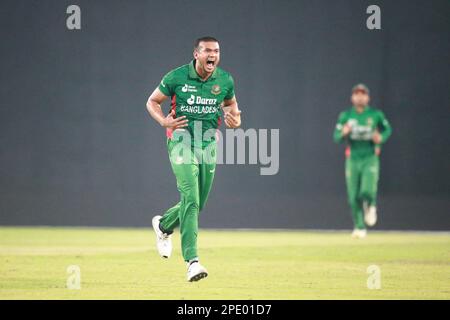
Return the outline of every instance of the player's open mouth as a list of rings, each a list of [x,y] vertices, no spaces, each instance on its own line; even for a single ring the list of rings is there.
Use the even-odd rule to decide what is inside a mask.
[[[208,59],[206,64],[209,69],[210,69],[214,68],[215,64],[215,60],[212,60]]]

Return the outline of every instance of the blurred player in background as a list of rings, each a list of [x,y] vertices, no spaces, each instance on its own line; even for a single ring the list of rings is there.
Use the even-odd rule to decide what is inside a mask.
[[[357,84],[352,89],[351,101],[353,105],[347,110],[340,113],[334,132],[334,141],[338,143],[341,142],[346,142],[346,148],[345,153],[346,157],[345,172],[348,200],[351,209],[354,226],[352,234],[352,238],[363,238],[367,235],[366,226],[370,227],[375,225],[377,220],[377,215],[376,202],[379,173],[381,146],[385,143],[392,133],[391,127],[383,112],[373,108],[368,105],[370,101],[370,93],[368,87],[363,84]]]
[[[240,111],[234,93],[234,81],[230,74],[218,67],[220,60],[220,49],[218,40],[212,37],[204,37],[196,40],[193,53],[194,59],[190,62],[167,73],[148,99],[147,108],[150,114],[162,127],[166,128],[168,151],[172,169],[177,181],[177,186],[180,193],[180,201],[162,215],[157,215],[152,220],[153,228],[156,234],[158,252],[164,258],[169,258],[172,250],[171,235],[176,227],[180,227],[182,254],[187,264],[188,270],[187,277],[188,281],[198,281],[208,275],[206,268],[200,264],[197,249],[198,220],[199,212],[204,208],[213,182],[216,163],[216,131],[221,121],[221,115],[223,109],[225,125],[230,128],[238,128],[241,123]],[[171,111],[166,117],[161,109],[161,105],[169,96],[171,100]],[[183,150],[183,157],[176,151]]]

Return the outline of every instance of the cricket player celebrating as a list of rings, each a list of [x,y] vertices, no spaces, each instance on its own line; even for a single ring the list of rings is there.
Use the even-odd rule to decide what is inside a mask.
[[[234,94],[234,81],[230,74],[218,67],[220,60],[220,49],[218,41],[212,37],[202,37],[195,41],[192,61],[167,73],[148,99],[147,108],[150,114],[162,127],[166,128],[167,144],[172,169],[177,181],[177,185],[180,195],[180,201],[165,212],[162,216],[158,215],[152,219],[153,228],[156,234],[158,252],[164,258],[169,258],[172,250],[171,235],[176,227],[180,227],[182,255],[188,266],[187,281],[197,281],[207,276],[207,270],[200,264],[197,249],[198,219],[199,213],[205,206],[213,181],[216,163],[215,155],[217,138],[215,134],[206,134],[211,131],[215,133],[221,121],[221,114],[223,110],[225,125],[230,128],[238,128],[241,123],[240,111]],[[171,109],[168,115],[164,115],[161,109],[161,105],[169,96],[171,100]],[[182,158],[177,150],[183,150]]]
[[[381,111],[370,107],[368,104],[370,100],[369,89],[363,84],[359,84],[353,87],[352,92],[351,99],[353,106],[340,114],[338,120],[334,133],[334,141],[338,143],[343,141],[347,142],[345,171],[348,200],[351,209],[354,226],[354,230],[352,234],[352,238],[363,238],[367,235],[366,226],[374,226],[377,220],[376,205],[377,188],[379,176],[379,158],[382,144],[386,142],[392,132],[391,126]]]

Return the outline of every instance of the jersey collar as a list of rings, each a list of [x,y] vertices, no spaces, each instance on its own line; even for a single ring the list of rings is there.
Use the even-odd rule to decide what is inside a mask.
[[[195,61],[195,59],[191,61],[191,62],[189,65],[189,76],[191,79],[195,79],[200,81],[205,82],[198,74],[196,70],[194,65]],[[217,66],[211,75],[206,81],[211,80],[209,79],[214,79],[216,78],[217,70]]]

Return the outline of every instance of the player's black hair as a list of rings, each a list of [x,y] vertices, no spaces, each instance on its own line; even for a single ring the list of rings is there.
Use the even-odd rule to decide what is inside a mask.
[[[200,42],[218,42],[216,43],[220,42],[215,38],[211,36],[205,36],[200,38],[199,38],[195,40],[194,45],[194,49],[198,49],[199,47]]]

